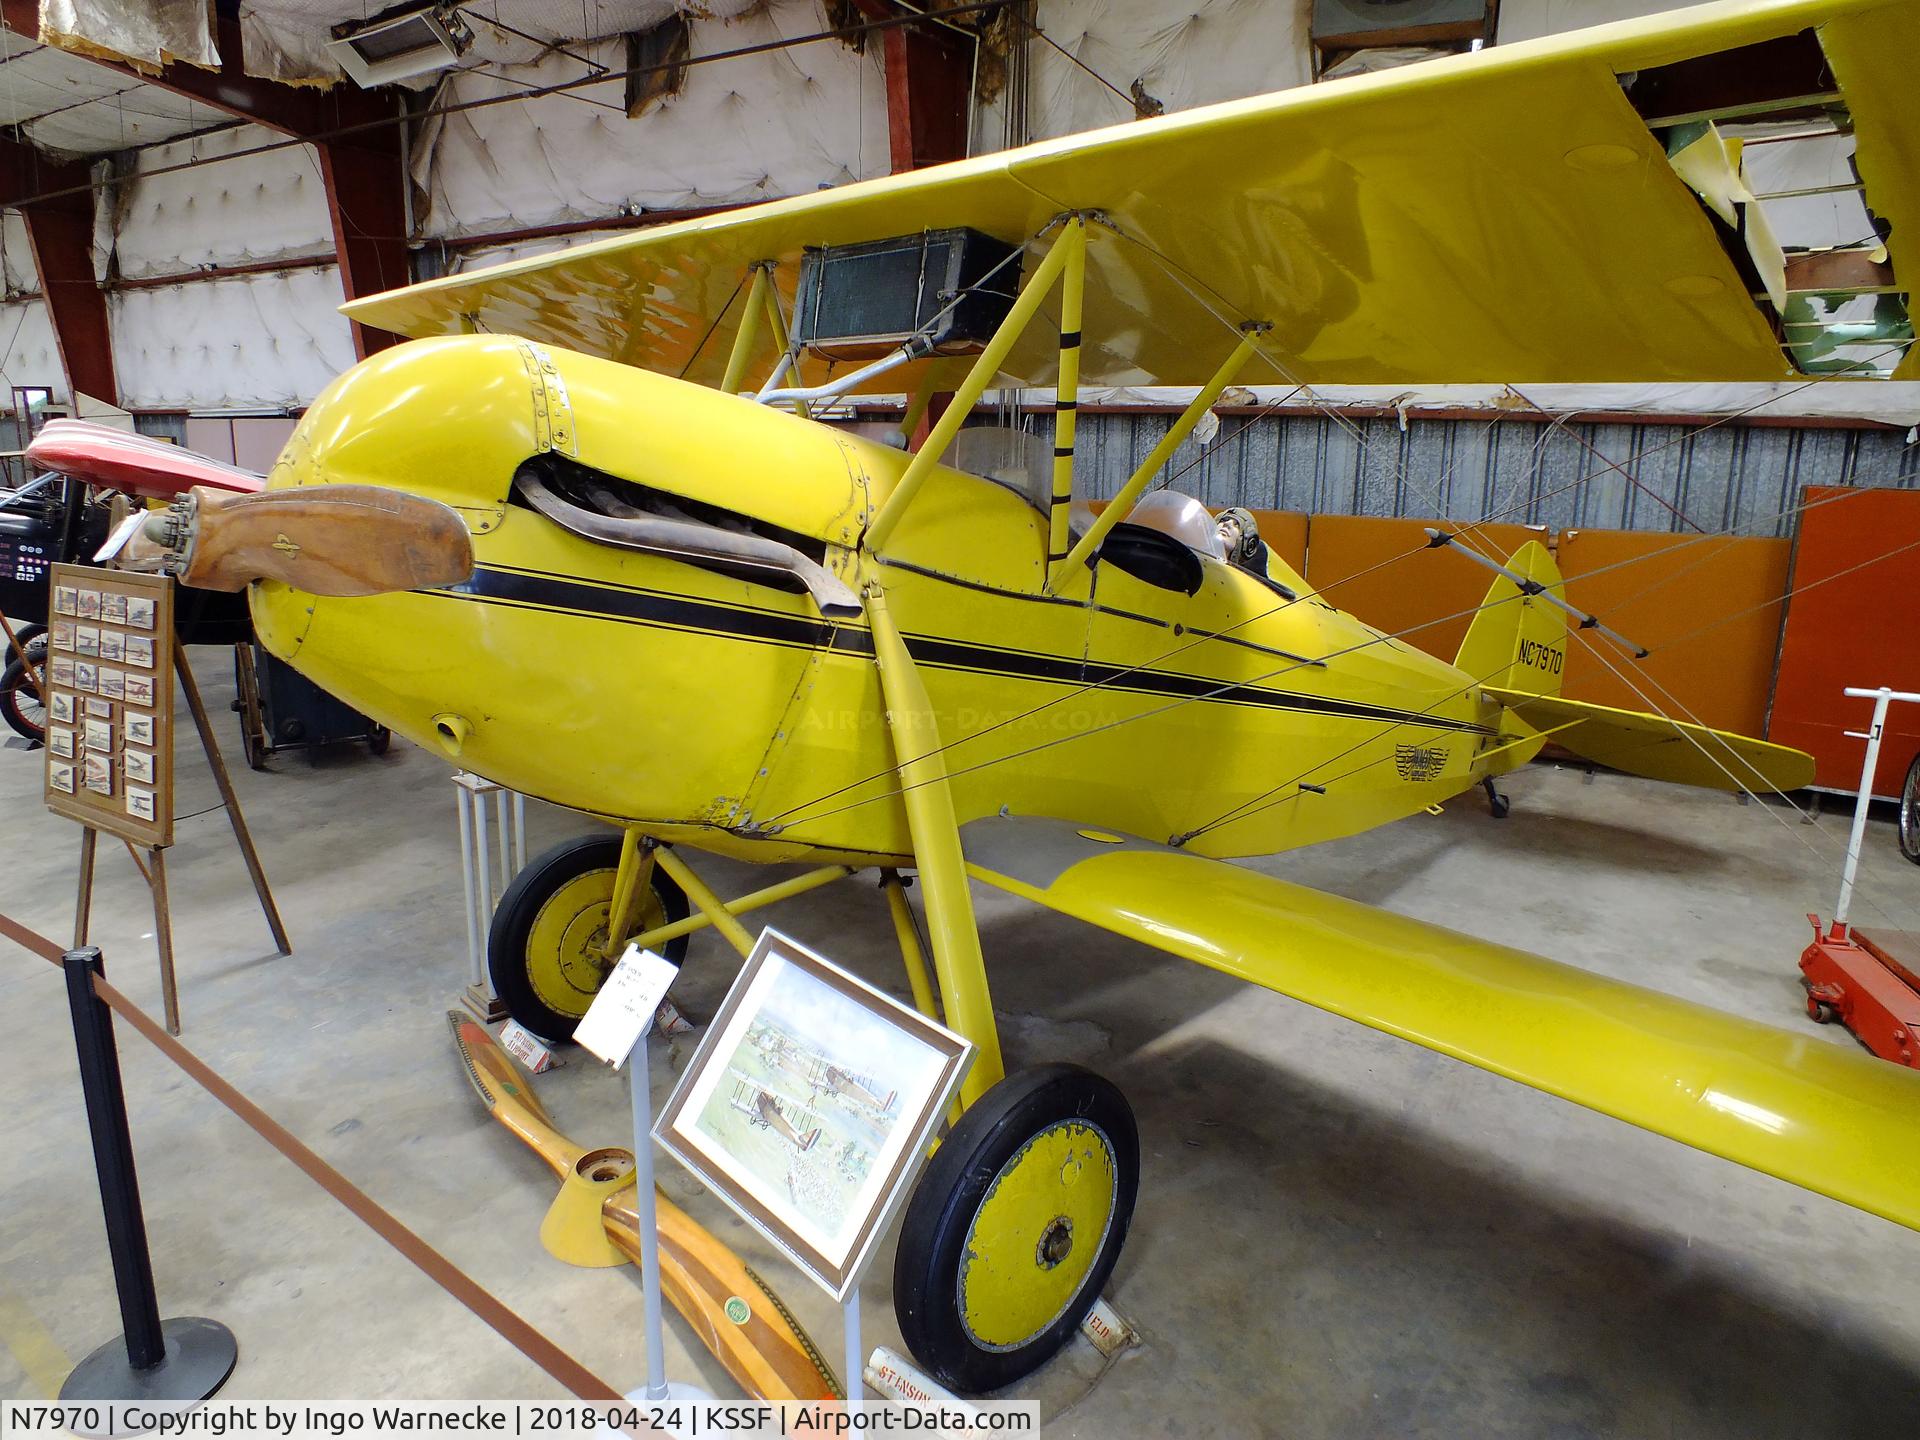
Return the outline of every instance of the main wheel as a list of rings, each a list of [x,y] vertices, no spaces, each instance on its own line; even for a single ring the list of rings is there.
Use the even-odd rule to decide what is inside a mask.
[[[1920,755],[1916,755],[1906,774],[1900,802],[1899,819],[1899,844],[1901,852],[1911,863],[1920,864]]]
[[[234,706],[239,715],[244,758],[250,769],[264,770],[269,752],[258,682],[258,673],[251,644],[239,644],[234,647],[236,698]]]
[[[999,1389],[1037,1369],[1071,1338],[1109,1278],[1127,1234],[1139,1185],[1139,1137],[1130,1107],[1114,1084],[1076,1065],[1052,1064],[1022,1071],[999,1082],[969,1108],[937,1151],[909,1200],[896,1255],[893,1296],[900,1330],[912,1354],[942,1383],[974,1394]]]
[[[17,657],[0,670],[0,717],[15,732],[33,742],[44,745],[47,711],[44,699],[27,674],[24,663]]]
[[[605,940],[621,848],[620,836],[591,835],[563,842],[537,857],[516,876],[498,903],[488,936],[488,964],[492,987],[516,1022],[555,1044],[569,1040],[613,964],[600,952]],[[689,906],[681,887],[656,866],[632,924],[635,933],[686,918]],[[662,947],[664,956],[678,965],[685,953],[689,937],[682,936]]]

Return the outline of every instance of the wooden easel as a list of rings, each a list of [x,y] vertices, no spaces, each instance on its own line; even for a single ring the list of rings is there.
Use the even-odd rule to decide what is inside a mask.
[[[183,647],[175,638],[174,663],[222,802],[280,956],[291,955],[291,947]],[[131,858],[150,888],[155,919],[165,1020],[169,1034],[181,1033],[165,861],[166,845],[143,846],[147,856],[144,862],[132,842],[122,838]],[[75,949],[87,943],[99,830],[83,824],[74,942]]]

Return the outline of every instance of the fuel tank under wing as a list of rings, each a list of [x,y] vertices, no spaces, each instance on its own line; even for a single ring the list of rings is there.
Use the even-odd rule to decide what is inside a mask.
[[[1567,965],[1169,847],[1060,820],[997,816],[961,827],[969,868],[975,878],[1045,906],[1895,1221],[1920,1230],[1920,1074],[1804,1036],[1730,1015]]]

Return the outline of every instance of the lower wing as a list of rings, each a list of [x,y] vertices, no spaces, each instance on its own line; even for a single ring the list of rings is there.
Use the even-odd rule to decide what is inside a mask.
[[[1563,748],[1609,768],[1650,778],[1721,790],[1790,791],[1813,783],[1814,759],[1803,751],[1660,716],[1521,691],[1482,687],[1513,714]]]
[[[1048,907],[1914,1228],[1920,1222],[1920,1074],[1834,1046],[1218,861],[1066,821],[1012,817],[975,820],[961,830],[970,870],[975,878]]]

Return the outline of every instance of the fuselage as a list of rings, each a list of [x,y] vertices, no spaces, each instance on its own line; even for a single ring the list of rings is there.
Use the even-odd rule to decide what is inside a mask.
[[[571,533],[515,495],[515,472],[542,453],[791,539],[855,592],[880,586],[932,697],[959,820],[1005,812],[1058,816],[1223,855],[1263,854],[1362,830],[1426,807],[1477,782],[1503,748],[1496,707],[1457,669],[1318,600],[1299,577],[1274,567],[1295,600],[1244,570],[1204,557],[1197,592],[1166,588],[1102,561],[1046,593],[1047,516],[1009,485],[939,467],[878,555],[862,547],[862,531],[907,464],[905,453],[745,399],[613,363],[490,335],[413,342],[364,361],[314,402],[269,477],[270,488],[352,481],[417,492],[456,507],[473,533],[475,574],[455,589],[324,600],[266,581],[251,587],[256,625],[266,647],[374,718],[505,786],[675,840],[755,859],[899,857],[912,853],[866,619],[824,614],[809,594],[671,556],[618,548]]]

